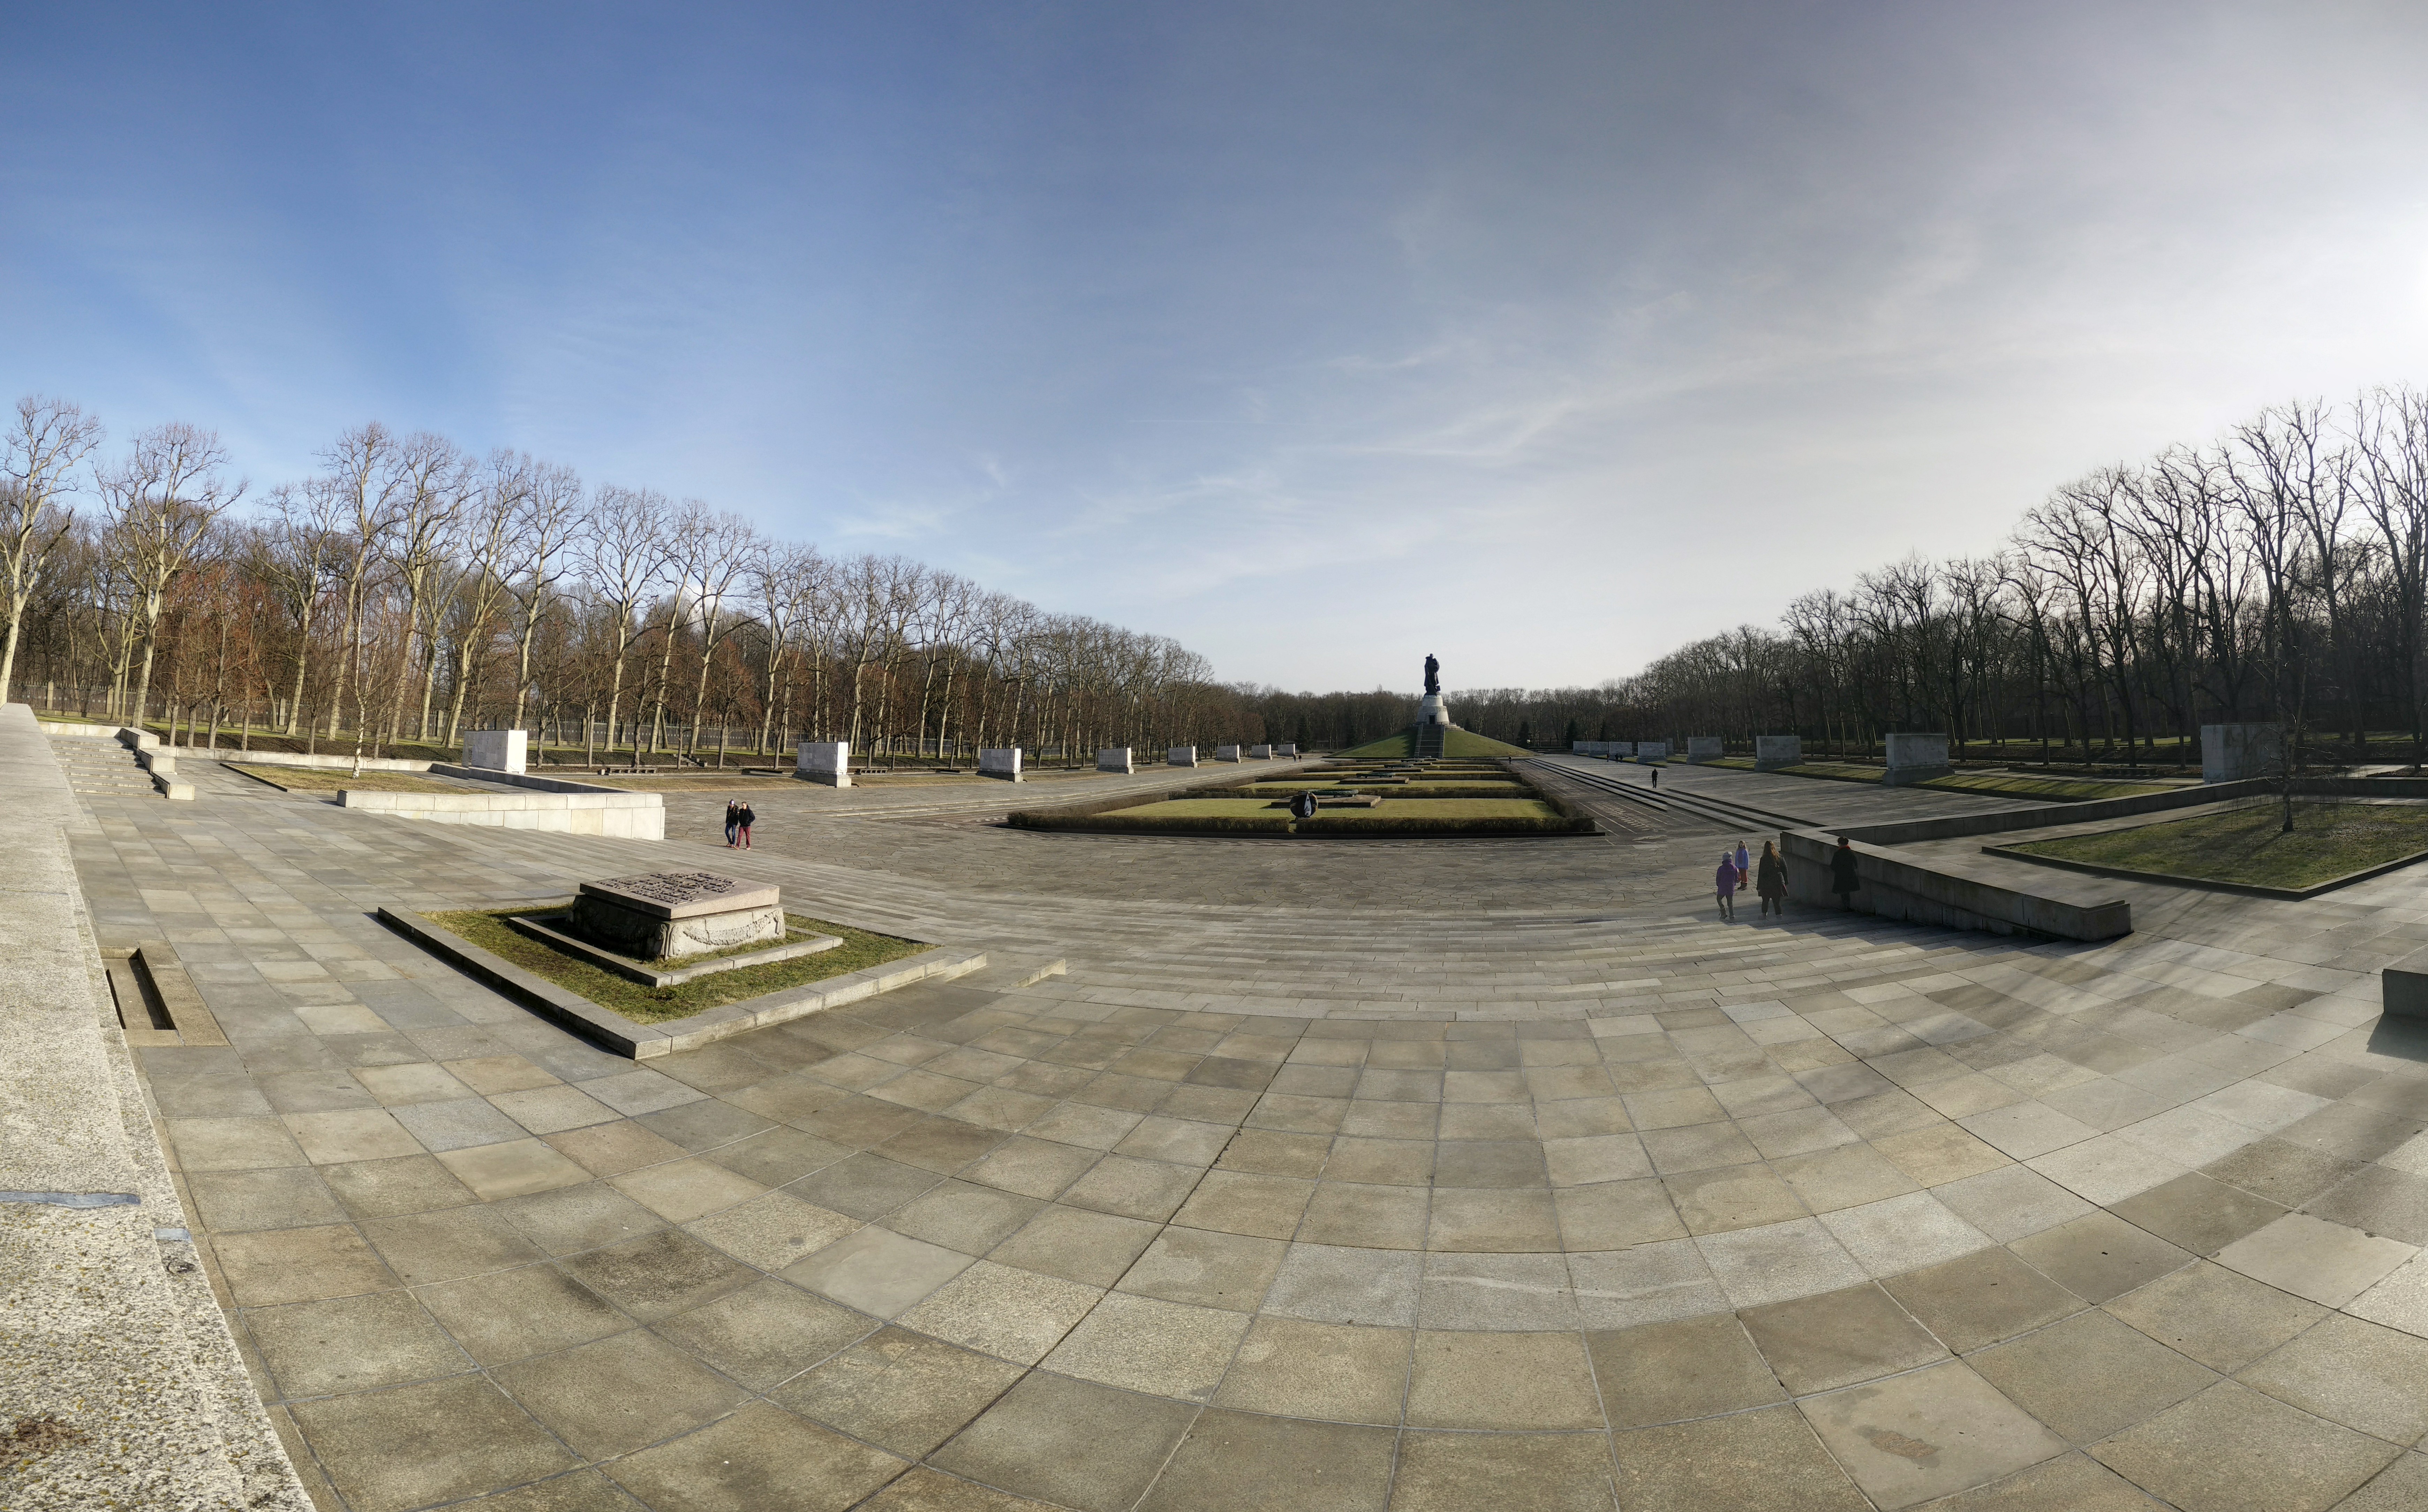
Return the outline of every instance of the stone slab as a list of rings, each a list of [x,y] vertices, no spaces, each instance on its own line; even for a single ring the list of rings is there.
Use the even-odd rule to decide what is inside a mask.
[[[1798,764],[1802,762],[1800,736],[1789,735],[1758,735],[1755,741],[1756,769],[1767,771]]]
[[[978,763],[978,775],[1012,781],[1022,781],[1023,752],[1020,748],[980,748]]]
[[[2234,723],[2202,725],[2202,780],[2205,784],[2261,779],[2273,773],[2282,758],[2284,725],[2276,723]]]
[[[464,738],[464,766],[517,773],[523,773],[527,768],[529,731],[515,730],[484,730],[466,731]]]
[[[1130,774],[1134,770],[1132,748],[1107,748],[1099,749],[1096,753],[1096,770]]]
[[[1686,760],[1692,764],[1700,764],[1719,760],[1725,753],[1724,738],[1717,736],[1689,736],[1686,742]]]
[[[1887,786],[1907,785],[1951,775],[1948,736],[1944,733],[1891,733],[1886,736],[1886,768],[1881,781]]]
[[[796,751],[796,777],[838,788],[850,786],[849,742],[800,742]]]
[[[1167,764],[1173,766],[1193,767],[1198,764],[1197,748],[1193,746],[1176,746],[1167,749]]]

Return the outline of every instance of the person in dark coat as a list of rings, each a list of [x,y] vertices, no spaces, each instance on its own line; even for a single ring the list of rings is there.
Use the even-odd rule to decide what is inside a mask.
[[[725,814],[724,830],[728,847],[735,846],[738,825],[737,815],[740,806],[738,800],[730,798]]]
[[[746,800],[738,808],[735,814],[735,823],[740,847],[750,848],[751,841],[751,829],[755,821],[755,814]]]
[[[1755,889],[1762,902],[1761,912],[1766,916],[1775,912],[1783,917],[1786,890],[1786,876],[1782,859],[1777,854],[1774,843],[1766,841],[1756,867]]]
[[[1737,889],[1739,874],[1731,853],[1723,851],[1714,878],[1715,890],[1720,914],[1724,920],[1733,920],[1733,896]]]
[[[1842,908],[1851,910],[1851,895],[1861,886],[1858,872],[1858,858],[1846,837],[1841,836],[1838,847],[1831,855],[1832,891],[1837,895]]]

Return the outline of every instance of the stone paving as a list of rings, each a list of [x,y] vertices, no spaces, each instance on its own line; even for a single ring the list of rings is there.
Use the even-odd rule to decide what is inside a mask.
[[[745,858],[716,844],[717,798],[671,797],[664,844],[417,825],[204,778],[193,805],[91,794],[76,863],[101,944],[172,941],[232,1044],[137,1051],[212,1282],[308,1490],[326,1508],[2395,1508],[2428,1505],[2428,1035],[2377,1021],[2375,968],[2428,940],[2419,877],[2399,872],[2307,904],[2169,894],[2127,939],[2090,949],[1817,914],[1719,924],[1703,891],[1721,830],[1606,800],[1607,836],[1541,841],[1303,842],[1026,834],[969,815],[845,817],[825,795],[753,795],[762,846]],[[1023,989],[920,987],[637,1068],[550,1027],[381,930],[368,910],[540,896],[648,865],[720,866],[781,884],[794,910],[993,951],[1067,958],[1069,973]],[[1947,813],[1978,799],[1742,775],[1822,819]]]

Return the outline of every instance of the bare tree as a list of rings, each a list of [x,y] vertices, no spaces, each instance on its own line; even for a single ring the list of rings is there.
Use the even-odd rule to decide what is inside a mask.
[[[6,701],[12,685],[25,609],[40,586],[53,552],[74,524],[73,512],[60,501],[69,490],[71,471],[102,439],[101,422],[64,400],[29,396],[16,402],[13,423],[0,451],[0,574],[7,596],[8,622],[5,650],[0,649],[0,701]]]
[[[163,594],[219,517],[241,497],[248,485],[224,479],[227,454],[217,435],[183,423],[169,423],[139,434],[124,460],[101,471],[98,478],[109,534],[115,538],[129,570],[142,657],[133,697],[130,722],[139,729],[146,716]]]
[[[582,518],[583,490],[578,474],[570,468],[534,462],[523,457],[514,470],[522,483],[514,517],[513,539],[517,551],[512,573],[517,607],[517,666],[512,728],[522,729],[526,701],[532,685],[533,650],[544,616],[568,567],[567,548]]]

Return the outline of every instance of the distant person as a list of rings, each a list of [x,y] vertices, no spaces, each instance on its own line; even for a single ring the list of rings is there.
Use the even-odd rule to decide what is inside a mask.
[[[735,826],[741,848],[751,848],[751,829],[755,822],[755,813],[746,801],[739,805],[735,814]]]
[[[730,849],[735,846],[739,824],[738,814],[741,806],[738,800],[730,798],[726,809],[724,826],[726,844]]]
[[[1750,857],[1746,844],[1741,840],[1737,846],[1734,854],[1736,866],[1739,876],[1739,891],[1745,890],[1750,884]]]
[[[1721,917],[1725,920],[1733,920],[1733,896],[1737,889],[1739,873],[1732,854],[1724,850],[1715,873],[1714,886]]]
[[[1832,890],[1837,896],[1842,909],[1852,910],[1851,896],[1860,886],[1857,854],[1852,850],[1850,840],[1842,835],[1837,848],[1831,855]]]
[[[1660,768],[1655,764],[1651,770],[1651,785],[1656,791],[1659,786]]]
[[[1783,918],[1786,889],[1786,877],[1783,860],[1777,854],[1774,843],[1766,841],[1760,858],[1755,879],[1755,889],[1761,900],[1761,913],[1766,916],[1775,912]]]

